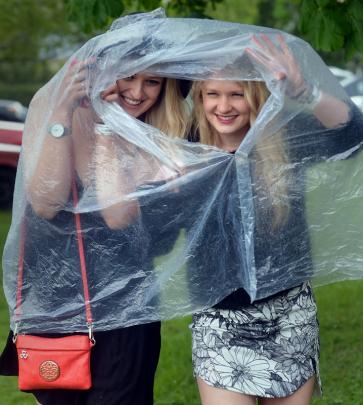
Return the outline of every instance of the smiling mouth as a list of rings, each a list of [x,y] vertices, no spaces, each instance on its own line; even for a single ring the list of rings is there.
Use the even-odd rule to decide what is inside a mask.
[[[145,100],[138,100],[130,98],[126,96],[122,96],[122,98],[125,102],[127,104],[133,107],[138,106]]]
[[[225,123],[229,123],[233,121],[237,118],[237,115],[224,115],[216,114],[217,119],[221,122]]]

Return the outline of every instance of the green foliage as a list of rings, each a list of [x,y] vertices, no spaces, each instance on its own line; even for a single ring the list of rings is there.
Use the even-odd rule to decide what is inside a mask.
[[[77,41],[79,36],[72,31],[71,25],[67,22],[64,4],[53,0],[44,0],[40,2],[33,0],[0,0],[0,82],[9,84],[20,83],[39,82],[43,83],[49,79],[53,73],[46,59],[56,57],[56,50],[66,43],[68,47],[73,40]]]
[[[114,19],[120,16],[124,11],[124,6],[123,1],[117,0],[109,0],[105,1],[101,0],[65,0],[66,9],[71,21],[75,22],[79,26],[81,30],[87,33],[91,33],[100,28],[107,26]]]
[[[184,17],[207,18],[211,18],[206,12],[208,6],[213,10],[215,10],[217,5],[223,3],[225,0],[194,0],[196,1],[188,0],[170,0],[167,4],[167,8],[168,14],[180,16]]]
[[[309,41],[316,50],[324,52],[331,52],[338,51],[343,48],[347,58],[352,59],[357,52],[363,52],[363,0],[251,0],[248,4],[237,0],[135,0],[65,0],[70,18],[78,24],[81,30],[89,33],[107,27],[114,18],[131,11],[149,11],[161,6],[165,6],[168,16],[174,16],[208,18],[210,17],[244,23],[248,23],[282,29],[302,37]]]
[[[165,6],[167,12],[170,16],[207,18],[206,10],[209,6],[213,11],[217,4],[221,3],[225,0],[171,0],[167,1],[159,0],[139,0],[135,1],[129,0],[65,0],[66,8],[70,19],[78,24],[83,32],[90,33],[103,29],[109,25],[114,18],[118,17],[124,13],[139,11],[150,11],[160,7]]]
[[[340,50],[341,48],[345,49],[348,57],[352,57],[356,51],[363,52],[363,2],[360,0],[344,0],[340,1],[326,0],[302,0],[300,12],[301,16],[299,26],[301,32],[313,45],[316,49],[328,52]]]
[[[259,11],[259,4],[262,0],[251,0],[247,3],[236,0],[224,0],[224,1],[214,5],[215,6],[209,5],[204,13],[212,18],[227,21],[235,22],[243,24],[255,24],[258,17]]]
[[[28,106],[31,100],[38,89],[42,87],[43,83],[14,83],[12,84],[0,83],[0,99],[7,99],[16,100],[20,102],[26,106]]]

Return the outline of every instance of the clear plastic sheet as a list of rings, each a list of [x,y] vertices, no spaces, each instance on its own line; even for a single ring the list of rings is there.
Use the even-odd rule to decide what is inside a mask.
[[[252,300],[258,300],[312,279],[315,285],[361,278],[363,274],[362,187],[363,169],[360,147],[363,136],[363,120],[325,64],[306,42],[273,29],[207,20],[166,18],[161,9],[151,13],[129,16],[117,20],[109,31],[88,41],[33,98],[25,126],[23,147],[17,176],[12,223],[5,247],[3,260],[5,293],[10,307],[12,328],[14,329],[19,253],[24,245],[24,272],[19,330],[35,332],[66,332],[86,330],[84,302],[74,224],[74,212],[80,212],[95,330],[106,330],[185,315],[213,305],[240,287],[245,289]],[[220,79],[264,81],[271,93],[260,114],[234,155],[215,147],[176,138],[130,116],[118,104],[104,101],[99,95],[117,80],[140,72],[147,72],[164,77],[192,80]],[[270,61],[271,55],[256,45],[251,37],[265,35],[280,49],[282,36],[306,81],[320,90],[323,95],[334,100],[330,114],[338,117],[345,109],[347,119],[326,128],[303,100],[289,98],[286,80],[277,80],[275,73],[283,68],[277,62],[270,69],[247,53],[251,48]],[[90,104],[87,108],[76,108],[73,119],[73,146],[50,151],[48,129],[59,105],[69,97],[64,86],[64,80],[74,60],[88,62],[86,88]],[[119,219],[131,209],[123,224],[105,222],[103,213],[113,209],[120,209]],[[281,143],[282,136],[286,159],[271,162],[269,149]],[[77,183],[79,202],[75,206],[70,193],[72,177]],[[261,167],[268,167],[270,181],[261,175]],[[64,164],[62,170],[55,169],[60,161]]]

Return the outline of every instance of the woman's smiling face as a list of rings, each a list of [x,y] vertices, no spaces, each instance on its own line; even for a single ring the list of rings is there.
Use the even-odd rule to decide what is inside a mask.
[[[164,79],[159,77],[140,73],[126,78],[117,80],[118,102],[121,107],[128,113],[134,117],[139,118],[151,108],[157,102],[163,86]]]
[[[238,147],[250,127],[250,107],[245,98],[243,85],[239,82],[223,80],[208,80],[203,83],[201,92],[203,107],[206,117],[211,126],[215,129],[218,135],[221,147],[228,144],[232,145],[234,144]]]

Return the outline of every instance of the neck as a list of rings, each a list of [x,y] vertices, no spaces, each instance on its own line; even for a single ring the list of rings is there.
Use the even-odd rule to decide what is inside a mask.
[[[239,147],[245,136],[248,130],[247,128],[245,131],[237,133],[238,134],[224,134],[216,133],[216,146],[228,152],[232,152],[236,151]]]

